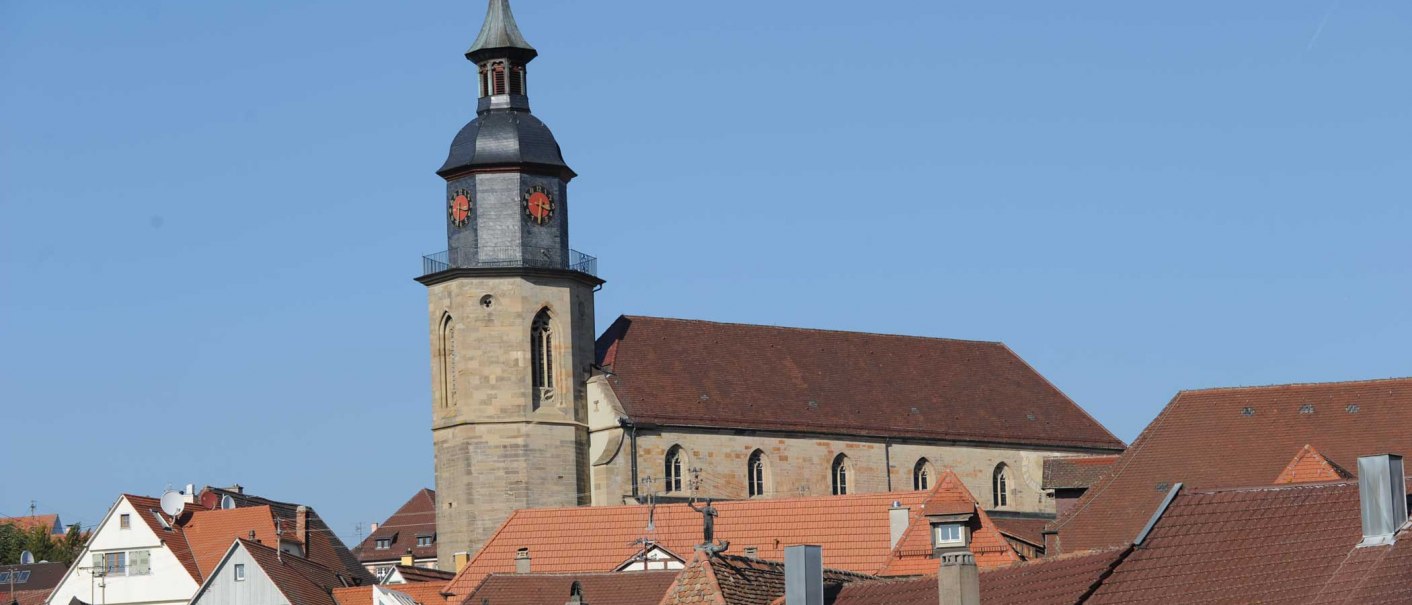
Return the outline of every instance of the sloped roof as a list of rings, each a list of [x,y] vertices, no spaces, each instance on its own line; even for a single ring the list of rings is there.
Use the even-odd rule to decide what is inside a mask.
[[[1412,537],[1405,528],[1392,545],[1357,548],[1362,536],[1358,484],[1343,482],[1180,492],[1155,525],[1140,548],[1134,550],[1102,584],[1087,603],[1098,605],[1125,603],[1412,603]]]
[[[1351,468],[1358,456],[1390,452],[1412,452],[1412,378],[1348,382],[1212,389],[1179,392],[1107,473],[1050,527],[1058,531],[1058,549],[1067,552],[1117,545],[1132,541],[1165,496],[1167,486],[1180,482],[1193,489],[1266,485],[1288,465],[1291,455],[1307,443],[1342,468]]]
[[[704,321],[623,316],[607,329],[597,342],[599,364],[612,372],[608,379],[627,415],[638,423],[858,435],[906,437],[1117,450],[1124,444],[1002,343],[708,322]]]
[[[12,587],[17,591],[48,591],[60,584],[69,566],[56,562],[39,562],[31,564],[8,564],[0,566],[0,574],[5,574],[8,578],[0,583],[0,591],[8,591],[11,587],[9,576],[13,574],[23,574],[24,582],[16,580]]]
[[[433,558],[438,554],[434,539],[431,546],[417,546],[417,535],[436,536],[435,490],[423,488],[417,492],[380,526],[359,544],[355,550],[357,559],[364,563],[397,560],[411,547],[414,558]],[[375,549],[377,539],[390,539],[391,543],[389,549]]]
[[[823,547],[823,562],[827,567],[862,573],[935,573],[934,565],[919,552],[920,535],[904,538],[895,550],[891,545],[889,510],[894,499],[909,509],[911,525],[926,525],[925,515],[936,506],[976,505],[958,478],[947,470],[931,491],[901,492],[717,502],[716,539],[731,542],[732,553],[754,546],[760,559],[782,561],[784,546],[813,543]],[[701,516],[683,504],[666,504],[651,508],[645,505],[524,509],[514,512],[488,540],[446,589],[461,600],[490,573],[514,571],[516,550],[529,548],[532,569],[538,572],[610,571],[639,551],[638,539],[646,538],[676,553],[689,553],[702,541]],[[981,510],[978,542],[985,546],[1007,544]],[[989,552],[978,553],[977,561],[982,567],[1004,565],[1016,560],[1013,551]],[[646,531],[649,514],[653,516],[655,530]]]
[[[253,533],[254,539],[266,545],[279,545],[269,506],[253,506],[224,510],[196,510],[181,527],[203,577],[210,574],[219,563],[236,539],[249,539]]]
[[[42,605],[48,598],[52,591],[52,588],[48,589],[34,590],[16,590],[13,594],[13,603],[20,605]],[[7,591],[1,594],[6,598],[10,598],[10,593]]]
[[[972,531],[968,547],[979,567],[992,567],[1018,562],[1022,560],[1010,546],[987,513],[975,504],[974,498],[954,473],[947,469],[941,476],[936,490],[932,490],[921,508],[922,514],[976,514],[980,525]],[[888,576],[927,575],[937,573],[938,562],[933,556],[931,524],[916,518],[907,528],[883,567],[874,573]]]
[[[407,583],[420,583],[433,582],[444,584],[454,577],[454,572],[414,566],[395,565],[395,570],[402,580]]]
[[[137,512],[137,517],[143,521],[156,536],[160,539],[183,566],[197,584],[201,583],[204,579],[196,558],[178,521],[161,513],[160,499],[123,493],[122,498],[126,499]],[[198,510],[195,506],[188,506],[188,511]],[[195,512],[184,512],[183,519]],[[159,518],[166,523],[164,527]]]
[[[982,571],[979,577],[981,602],[985,604],[1072,605],[1079,602],[1083,595],[1091,591],[1122,554],[1122,549],[1105,549],[1045,559]],[[935,605],[938,597],[937,579],[928,577],[852,583],[844,588],[834,600],[826,600],[827,605]]]
[[[464,602],[478,605],[488,599],[491,604],[534,605],[564,605],[575,582],[579,583],[585,603],[592,604],[599,603],[617,605],[656,605],[677,576],[678,570],[666,571],[563,573],[532,573],[528,574],[498,573],[489,575]]]
[[[275,585],[289,600],[289,605],[337,605],[332,595],[334,589],[351,585],[352,578],[301,557],[281,555],[278,549],[248,540],[243,539],[238,542],[246,550],[253,561],[262,569]]]
[[[1045,458],[1043,468],[1042,489],[1087,488],[1096,482],[1118,459],[1119,455],[1097,455],[1093,456],[1058,456]]]
[[[422,583],[387,585],[381,587],[393,590],[411,597],[415,602],[421,605],[451,605],[441,593],[445,587],[445,583]],[[369,605],[372,601],[372,585],[334,589],[333,595],[339,605]],[[464,601],[459,600],[454,603],[458,605]],[[472,605],[481,605],[477,603]]]
[[[1302,483],[1316,482],[1337,481],[1353,478],[1353,474],[1331,462],[1311,446],[1306,444],[1272,483],[1277,484]]]
[[[731,555],[709,555],[697,552],[660,600],[660,605],[767,605],[783,603],[785,590],[785,567],[783,563]],[[822,571],[825,599],[829,599],[849,583],[873,580],[873,576],[824,567]]]
[[[0,516],[0,525],[12,525],[23,531],[27,531],[37,527],[41,527],[53,534],[63,534],[63,529],[59,524],[59,516],[56,514],[45,514],[41,515],[36,515],[16,517]]]
[[[1034,545],[1043,548],[1044,544],[1043,531],[1048,524],[1053,521],[1053,517],[1030,517],[1008,516],[1002,513],[991,511],[989,515],[991,520],[1002,534]]]
[[[358,577],[365,584],[373,584],[377,581],[358,561],[312,507],[306,507],[308,541],[303,545],[307,558],[329,568]],[[231,495],[238,508],[252,506],[268,506],[280,531],[291,537],[296,528],[299,504],[277,501],[224,488],[206,487],[198,499],[208,508],[216,508],[222,496]]]

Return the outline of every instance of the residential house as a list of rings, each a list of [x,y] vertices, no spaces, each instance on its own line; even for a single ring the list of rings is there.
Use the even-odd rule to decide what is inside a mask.
[[[34,605],[43,602],[63,577],[68,567],[62,563],[48,562],[40,562],[31,564],[21,564],[0,566],[0,594],[4,594],[5,603],[18,602],[22,605]]]
[[[413,558],[410,565],[437,570],[436,491],[429,489],[421,489],[381,524],[373,524],[371,532],[353,551],[359,562],[381,581],[393,573],[398,564],[408,565],[403,559],[409,555]]]
[[[353,586],[358,580],[306,558],[289,554],[283,550],[249,539],[235,539],[220,559],[206,576],[205,580],[190,601],[192,605],[337,605],[333,596],[333,589]]]
[[[66,532],[57,514],[44,514],[19,517],[8,517],[0,516],[0,525],[11,525],[22,531],[29,531],[36,527],[43,527],[52,535],[59,536]]]
[[[1412,451],[1412,378],[1349,382],[1207,389],[1180,392],[1090,489],[1046,530],[1046,553],[1073,552],[1126,544],[1141,530],[1174,484],[1181,483],[1189,489],[1213,489],[1269,484],[1307,444],[1338,468],[1351,469],[1357,457],[1379,453]]]
[[[563,605],[570,602],[611,605],[657,605],[677,578],[678,571],[646,571],[635,573],[605,572],[566,573],[495,573],[487,576],[463,602],[475,605],[483,603],[513,605]]]
[[[243,492],[208,488],[197,496],[190,487],[185,493],[185,508],[174,517],[163,512],[159,499],[127,494],[120,496],[93,532],[91,540],[46,601],[54,605],[68,605],[75,600],[82,603],[120,604],[124,603],[173,604],[188,602],[238,537],[254,541],[283,552],[283,556],[305,558],[368,585],[375,582],[310,507],[244,496]]]

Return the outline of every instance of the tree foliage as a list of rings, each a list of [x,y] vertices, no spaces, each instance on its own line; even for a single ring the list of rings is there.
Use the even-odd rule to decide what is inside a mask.
[[[87,540],[88,534],[80,531],[78,525],[70,526],[68,532],[62,535],[52,535],[48,527],[35,527],[28,529],[23,529],[12,523],[0,524],[0,565],[19,564],[22,551],[29,550],[37,561],[57,562],[69,565],[77,558]]]

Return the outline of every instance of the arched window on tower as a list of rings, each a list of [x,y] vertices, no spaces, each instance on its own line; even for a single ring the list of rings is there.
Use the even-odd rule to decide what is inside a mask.
[[[664,482],[664,491],[670,493],[683,492],[683,476],[686,465],[686,459],[683,449],[678,445],[673,445],[668,451],[665,459]]]
[[[491,94],[489,83],[489,70],[486,65],[482,64],[479,69],[479,75],[480,97],[485,97]]]
[[[438,371],[441,384],[440,394],[442,407],[450,407],[454,405],[456,400],[455,385],[455,342],[453,317],[449,314],[444,314],[438,333],[438,348],[437,353]]]
[[[849,493],[850,486],[849,483],[852,474],[851,463],[846,455],[840,453],[835,458],[832,464],[831,473],[831,486],[833,495],[844,495]]]
[[[533,320],[531,328],[532,395],[534,399],[533,406],[535,410],[554,399],[555,382],[554,377],[554,338],[552,322],[548,309],[542,309]]]
[[[490,69],[494,95],[502,95],[507,93],[507,81],[506,66],[504,62],[492,62]]]
[[[929,490],[933,487],[935,479],[935,472],[930,462],[925,458],[920,458],[914,466],[913,473],[913,490]]]
[[[747,488],[749,497],[758,497],[766,495],[769,481],[768,476],[768,465],[763,451],[758,449],[749,456],[747,466]]]
[[[1008,467],[1005,463],[1000,463],[996,467],[993,473],[993,507],[998,508],[1008,507],[1009,503],[1009,487],[1010,481]]]
[[[511,70],[509,86],[509,93],[513,95],[525,95],[525,67],[521,65],[514,65]]]

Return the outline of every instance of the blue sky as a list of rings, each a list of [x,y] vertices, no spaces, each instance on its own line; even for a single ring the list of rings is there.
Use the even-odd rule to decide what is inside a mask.
[[[1094,2],[937,2],[933,0],[718,2],[515,0],[516,18],[541,55],[530,67],[531,100],[580,176],[572,185],[573,246],[600,257],[599,328],[623,313],[1004,341],[1122,438],[1130,441],[1178,389],[1412,375],[1409,177],[1412,173],[1412,4],[1404,1]],[[68,520],[94,524],[120,491],[156,494],[169,485],[242,483],[258,494],[312,504],[347,539],[357,522],[379,521],[432,478],[425,292],[415,281],[420,255],[444,248],[444,185],[435,175],[453,135],[473,114],[472,66],[461,57],[485,13],[483,2],[0,2],[0,386],[8,461],[0,514],[22,515],[31,499]]]

